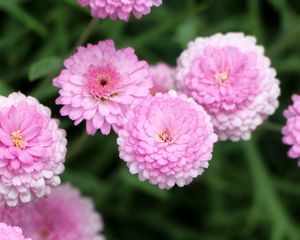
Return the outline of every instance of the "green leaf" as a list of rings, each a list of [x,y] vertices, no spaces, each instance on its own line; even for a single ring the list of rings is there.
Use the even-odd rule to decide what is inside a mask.
[[[286,0],[268,0],[269,3],[275,8],[279,11],[282,12],[280,11],[285,11],[287,7],[287,5]]]
[[[34,81],[41,78],[45,77],[49,75],[55,74],[62,66],[62,62],[61,58],[55,57],[49,57],[38,61],[31,65],[29,72],[29,79],[30,81]]]
[[[184,48],[185,48],[187,43],[192,39],[194,39],[197,35],[197,33],[198,25],[202,23],[197,20],[198,19],[193,18],[189,18],[186,20],[181,24],[179,26],[176,32],[175,40]]]
[[[281,73],[299,73],[300,71],[299,65],[300,61],[300,57],[298,56],[291,56],[293,57],[286,58],[284,61],[278,60],[275,62],[274,60],[274,65],[277,71]]]
[[[43,101],[51,97],[54,97],[57,93],[57,88],[53,87],[52,83],[50,78],[46,78],[45,80],[39,82],[41,83],[29,94],[34,97],[35,97],[41,101]]]
[[[20,7],[18,1],[14,0],[8,0],[10,1],[4,0],[0,0],[0,9],[2,9],[12,16],[19,20],[20,22],[24,24],[30,29],[34,31],[38,34],[44,37],[48,34],[48,30],[41,24],[39,20],[35,19],[35,18]]]

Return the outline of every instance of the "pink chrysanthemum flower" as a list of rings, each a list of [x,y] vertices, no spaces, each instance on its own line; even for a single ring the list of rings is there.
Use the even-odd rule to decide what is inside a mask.
[[[208,162],[212,156],[213,144],[217,141],[217,137],[213,132],[213,128],[209,116],[202,107],[197,104],[190,98],[188,98],[184,95],[178,95],[175,91],[171,91],[166,94],[157,93],[155,96],[150,96],[135,107],[128,115],[122,130],[119,131],[119,136],[118,140],[120,156],[127,164],[131,173],[138,174],[140,181],[148,179],[150,183],[158,185],[162,189],[170,189],[176,184],[181,187],[188,184],[208,167]]]
[[[279,82],[276,78],[276,73],[274,69],[270,67],[270,60],[264,56],[264,48],[256,45],[256,39],[241,33],[229,33],[224,35],[218,34],[205,38],[198,38],[193,42],[189,43],[188,49],[184,51],[178,60],[178,65],[176,73],[176,84],[179,89],[189,96],[194,98],[197,102],[205,108],[211,116],[215,130],[221,140],[231,139],[232,141],[245,140],[249,139],[252,131],[266,119],[269,115],[273,114],[278,105],[278,97],[280,93]]]
[[[64,169],[63,163],[65,158],[67,141],[65,131],[58,128],[58,121],[51,118],[51,113],[50,109],[42,105],[35,99],[31,97],[27,97],[20,93],[14,93],[6,97],[0,97],[0,204],[7,204],[11,206],[15,206],[20,202],[28,202],[33,198],[39,198],[49,194],[51,187],[56,186],[60,184],[60,179],[58,175],[62,173]]]
[[[60,112],[64,116],[68,116],[75,121],[75,125],[79,124],[81,121],[86,120],[86,125],[87,133],[91,135],[95,134],[98,129],[105,135],[109,134],[111,127],[118,128],[122,123],[123,116],[126,112],[129,105],[142,98],[149,95],[149,91],[152,86],[152,83],[148,64],[144,61],[139,61],[132,48],[128,48],[116,50],[113,41],[109,40],[100,42],[96,45],[89,44],[87,47],[80,47],[76,53],[64,62],[65,68],[58,77],[53,80],[53,84],[60,88],[60,96],[55,103],[64,105]]]
[[[21,229],[18,227],[14,227],[8,226],[8,225],[4,223],[0,223],[0,240],[32,240],[29,238],[25,238],[23,234]]]
[[[150,66],[150,72],[152,76],[153,84],[153,86],[150,91],[152,95],[154,95],[159,92],[162,93],[167,93],[169,90],[174,89],[174,80],[172,76],[175,70],[175,69],[167,64],[163,63],[159,63],[153,66]]]
[[[104,19],[108,17],[113,20],[120,19],[124,21],[128,21],[130,17],[131,13],[139,20],[143,15],[146,15],[150,13],[152,7],[157,7],[162,4],[162,0],[78,0],[78,2],[82,7],[88,6],[91,8],[91,12],[92,16],[97,18]]]
[[[25,234],[35,240],[41,239],[54,240],[104,240],[104,237],[100,233],[103,229],[103,225],[101,217],[98,213],[95,212],[93,202],[88,198],[81,197],[79,191],[73,187],[67,184],[65,184],[53,190],[49,196],[35,203],[31,203],[18,206],[14,208],[8,207],[4,207],[0,208],[0,220],[9,224],[20,226]]]
[[[299,139],[300,133],[300,96],[295,94],[292,97],[293,104],[291,105],[284,111],[284,115],[286,119],[286,124],[282,129],[283,138],[282,139],[284,144],[291,145],[290,151],[289,149],[288,156],[291,158],[298,158],[298,165],[300,168],[300,137]]]

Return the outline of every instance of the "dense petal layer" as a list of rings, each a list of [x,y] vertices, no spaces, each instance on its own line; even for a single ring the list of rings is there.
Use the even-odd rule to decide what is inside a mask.
[[[120,156],[127,164],[131,173],[139,175],[140,180],[144,180],[148,179],[152,184],[156,184],[161,188],[170,189],[176,184],[181,187],[190,183],[192,179],[202,174],[212,156],[213,144],[217,140],[217,136],[213,132],[213,128],[209,116],[202,107],[197,104],[190,98],[188,98],[184,95],[178,95],[175,91],[171,91],[166,94],[157,93],[155,96],[150,96],[135,107],[128,115],[122,130],[120,130],[118,140]]]
[[[152,7],[157,7],[162,4],[162,0],[78,0],[78,2],[82,7],[88,6],[91,8],[91,12],[92,16],[102,19],[109,17],[113,20],[120,19],[124,21],[128,21],[132,13],[137,19],[138,19],[145,15],[150,13]]]
[[[300,96],[295,94],[292,97],[293,104],[288,107],[284,112],[284,115],[286,119],[286,123],[284,127],[282,129],[283,138],[282,139],[284,144],[291,145],[290,151],[289,149],[288,156],[291,158],[300,158]],[[298,162],[298,166],[300,167],[300,159]]]
[[[151,89],[152,85],[151,77],[148,64],[144,61],[139,61],[132,48],[128,48],[116,50],[113,41],[108,40],[100,42],[96,45],[89,44],[87,47],[80,47],[76,53],[65,61],[65,69],[61,71],[60,75],[53,80],[53,84],[60,89],[60,96],[57,98],[56,103],[62,105],[61,115],[68,116],[74,121],[76,125],[85,120],[86,124],[87,133],[91,135],[95,134],[98,129],[105,135],[109,134],[111,127],[118,129],[122,123],[124,115],[130,106],[150,94],[149,90]]]
[[[7,204],[11,206],[15,206],[20,202],[28,202],[36,198],[42,197],[50,193],[51,188],[60,184],[60,180],[59,175],[63,172],[67,141],[65,131],[58,128],[58,121],[51,118],[51,113],[50,109],[42,105],[35,99],[31,97],[27,97],[20,93],[14,93],[7,97],[0,97],[0,204]]]
[[[211,116],[215,130],[221,140],[229,139],[235,141],[249,139],[252,131],[266,119],[269,115],[273,114],[278,106],[278,97],[280,93],[279,82],[276,78],[276,73],[274,69],[270,67],[270,60],[265,56],[263,47],[256,45],[256,38],[243,35],[242,33],[229,33],[227,34],[218,34],[205,38],[198,38],[189,44],[187,49],[181,55],[178,60],[178,66],[176,72],[176,84],[178,89],[194,99],[206,109]]]

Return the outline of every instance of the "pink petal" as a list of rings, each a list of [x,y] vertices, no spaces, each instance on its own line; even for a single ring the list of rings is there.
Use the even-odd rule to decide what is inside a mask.
[[[97,131],[96,127],[95,129],[91,120],[88,121],[86,121],[86,126],[87,134],[90,135],[94,135]]]
[[[9,134],[15,130],[12,124],[8,118],[4,115],[1,112],[0,115],[0,125],[1,125],[3,130],[7,133]]]
[[[1,141],[4,145],[9,146],[13,146],[13,143],[10,137],[10,135],[9,135],[0,128],[0,143]]]
[[[37,126],[33,125],[22,132],[24,137],[25,137],[26,141],[29,141],[35,137],[40,133],[41,127],[42,126]]]
[[[21,151],[18,157],[20,160],[22,162],[26,164],[32,164],[33,162],[33,158],[28,152],[24,150],[25,151]]]
[[[43,156],[44,150],[42,147],[38,147],[38,146],[36,147],[28,148],[27,150],[29,154],[33,155],[34,156],[39,157]]]

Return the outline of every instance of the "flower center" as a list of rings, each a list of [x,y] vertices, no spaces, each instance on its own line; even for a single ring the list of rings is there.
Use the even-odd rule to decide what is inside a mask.
[[[13,131],[10,136],[14,146],[17,148],[23,149],[26,148],[27,144],[24,137],[23,136],[20,130],[16,130],[18,131]]]
[[[49,234],[48,230],[44,229],[43,228],[40,232],[40,240],[46,240],[48,238]]]
[[[104,87],[108,84],[108,81],[105,79],[101,79],[100,84],[103,88]]]
[[[92,95],[97,99],[104,101],[117,95],[117,86],[119,79],[119,75],[113,68],[109,66],[103,67],[99,67],[91,66],[86,74],[87,82],[86,81],[86,86],[91,95]]]
[[[168,143],[166,142],[171,142],[173,140],[171,135],[169,131],[167,130],[162,133],[160,135],[159,133],[159,137],[163,142]]]
[[[227,81],[229,78],[228,72],[226,71],[220,71],[218,72],[214,75],[215,82],[216,81],[218,84],[223,85],[227,82]]]

